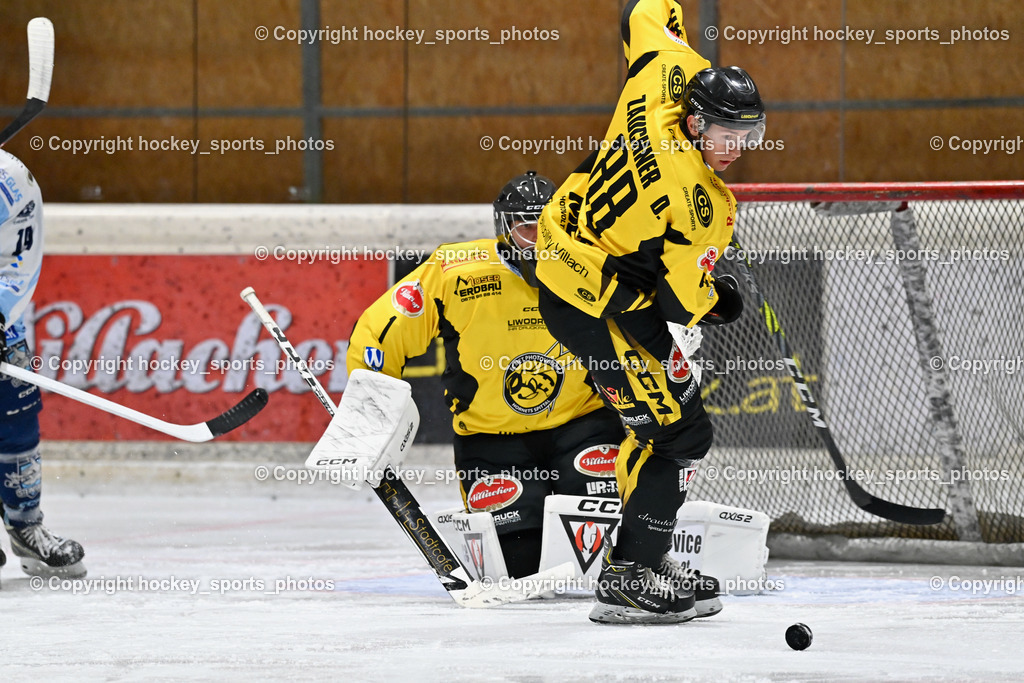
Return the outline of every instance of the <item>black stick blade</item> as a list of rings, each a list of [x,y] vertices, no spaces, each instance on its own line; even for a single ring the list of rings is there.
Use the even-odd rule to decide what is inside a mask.
[[[256,415],[267,405],[269,398],[267,391],[262,388],[257,388],[251,392],[237,404],[219,416],[205,422],[214,437],[222,435],[242,425]]]
[[[42,112],[47,102],[36,99],[30,99],[17,117],[0,132],[0,147],[8,141],[37,116]]]
[[[944,521],[946,514],[943,509],[933,508],[915,508],[883,500],[869,495],[869,500],[864,504],[857,503],[859,507],[869,513],[899,523],[923,526],[940,524]]]

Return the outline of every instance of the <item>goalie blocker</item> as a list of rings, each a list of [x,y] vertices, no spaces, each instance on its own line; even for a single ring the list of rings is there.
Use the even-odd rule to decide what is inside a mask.
[[[312,469],[341,471],[341,483],[356,490],[360,490],[364,481],[372,487],[379,485],[388,466],[397,467],[401,465],[412,444],[419,425],[419,414],[411,395],[411,388],[408,383],[381,373],[358,369],[351,373],[340,404],[328,427],[306,460],[306,467]]]

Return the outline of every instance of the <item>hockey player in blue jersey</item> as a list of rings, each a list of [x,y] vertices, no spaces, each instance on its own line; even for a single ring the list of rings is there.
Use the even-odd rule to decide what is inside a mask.
[[[54,535],[44,524],[40,501],[42,477],[41,471],[39,413],[42,406],[40,389],[0,373],[0,498],[3,510],[3,520],[10,539],[13,554],[20,558],[22,569],[29,575],[79,577],[85,575],[86,570],[82,563],[84,552],[79,542]],[[27,331],[22,318],[37,286],[43,255],[43,223],[41,193],[32,175],[20,160],[0,150],[0,331],[0,359],[18,367],[29,368],[32,352],[27,343]],[[0,566],[5,561],[0,549]]]

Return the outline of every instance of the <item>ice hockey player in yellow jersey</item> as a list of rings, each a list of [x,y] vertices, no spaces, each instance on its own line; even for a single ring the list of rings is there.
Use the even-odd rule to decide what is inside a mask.
[[[623,515],[616,544],[605,552],[592,620],[604,623],[673,623],[718,612],[717,587],[708,576],[680,583],[687,573],[667,553],[679,508],[698,464],[712,444],[712,428],[688,365],[681,361],[665,321],[687,326],[729,323],[740,315],[742,304],[735,279],[713,277],[714,266],[731,240],[736,211],[735,197],[717,175],[764,135],[764,107],[752,78],[740,67],[714,68],[688,45],[682,26],[682,9],[675,0],[634,0],[626,4],[620,27],[629,71],[601,149],[597,150],[564,182],[541,215],[537,247],[541,313],[553,335],[592,369],[595,381],[631,432],[621,447],[616,466]]]
[[[550,180],[531,171],[508,181],[493,204],[496,238],[440,245],[424,263],[396,284],[364,312],[351,335],[347,359],[349,372],[360,367],[400,377],[407,360],[425,352],[436,337],[443,339],[447,362],[442,378],[446,401],[453,414],[455,463],[467,512],[491,511],[509,575],[520,578],[537,572],[540,556],[544,498],[549,493],[615,497],[614,459],[624,434],[618,415],[606,408],[588,378],[587,370],[549,333],[539,313],[533,258],[537,218],[556,188]]]

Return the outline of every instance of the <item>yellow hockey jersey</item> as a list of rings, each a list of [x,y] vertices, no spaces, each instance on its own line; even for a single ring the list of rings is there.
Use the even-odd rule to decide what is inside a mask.
[[[446,368],[442,376],[446,400],[453,414],[453,426],[456,434],[495,433],[520,433],[553,428],[604,406],[587,381],[587,372],[580,362],[550,335],[538,311],[538,291],[514,272],[499,253],[494,238],[441,245],[429,259],[395,285],[364,312],[353,330],[347,355],[348,370],[364,368],[400,377],[407,360],[425,352],[435,337],[442,337],[446,353]]]
[[[717,298],[711,271],[731,239],[736,209],[735,198],[684,136],[680,127],[683,90],[690,77],[711,64],[689,47],[682,26],[682,10],[674,0],[643,0],[627,6],[621,29],[629,71],[603,144],[567,178],[543,212],[539,224],[537,277],[555,295],[598,318],[649,306],[655,297],[666,319],[692,327],[714,305]]]

